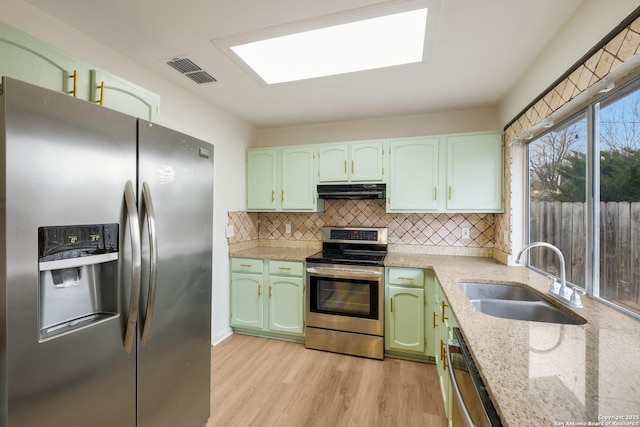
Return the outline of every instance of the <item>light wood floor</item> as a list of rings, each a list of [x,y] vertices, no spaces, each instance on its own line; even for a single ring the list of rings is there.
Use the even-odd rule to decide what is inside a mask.
[[[257,426],[265,427],[308,426],[336,427],[347,426],[398,426],[445,427],[446,423],[435,365],[388,358],[380,361],[307,349],[301,344],[235,334],[212,349],[211,394],[211,417],[206,427]]]

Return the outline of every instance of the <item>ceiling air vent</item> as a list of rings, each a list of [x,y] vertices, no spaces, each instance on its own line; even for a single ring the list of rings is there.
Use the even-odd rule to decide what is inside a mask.
[[[174,58],[166,62],[170,66],[195,82],[199,84],[216,82],[217,80],[207,72],[203,70],[191,60],[187,58]]]

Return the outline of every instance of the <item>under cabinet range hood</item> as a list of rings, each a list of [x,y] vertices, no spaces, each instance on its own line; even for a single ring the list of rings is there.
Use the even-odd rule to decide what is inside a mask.
[[[323,199],[382,199],[386,198],[386,184],[332,184],[328,185],[317,185],[318,198]]]

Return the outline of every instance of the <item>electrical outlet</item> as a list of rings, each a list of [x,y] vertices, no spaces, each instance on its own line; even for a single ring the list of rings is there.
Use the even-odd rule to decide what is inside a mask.
[[[227,238],[233,237],[234,235],[234,227],[233,225],[229,225],[225,227],[225,233]]]
[[[505,245],[509,243],[508,240],[508,233],[507,231],[503,231],[503,241]]]
[[[291,232],[291,224],[289,223],[287,224],[285,224],[285,234],[290,234]]]
[[[470,229],[466,227],[463,227],[461,230],[461,237],[464,239],[468,239],[470,236]]]

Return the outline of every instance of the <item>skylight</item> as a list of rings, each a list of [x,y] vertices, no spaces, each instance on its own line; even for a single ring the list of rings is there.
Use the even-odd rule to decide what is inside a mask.
[[[280,83],[413,63],[422,62],[427,18],[427,8],[415,10],[283,36],[232,46],[231,50],[237,55],[268,84]]]

